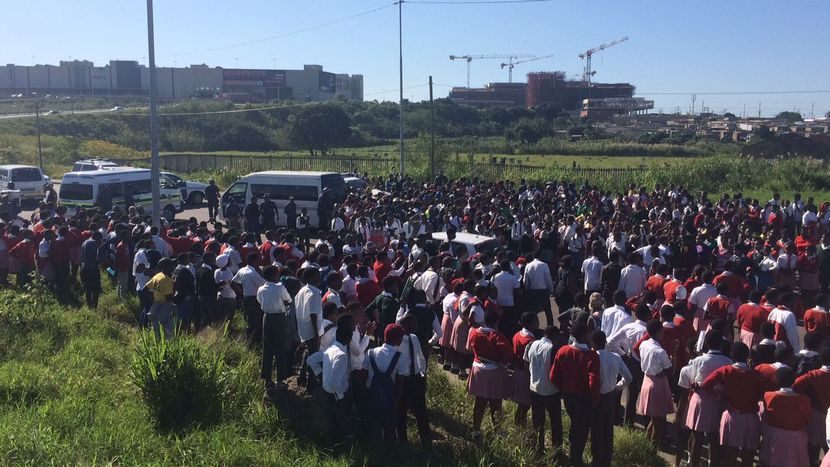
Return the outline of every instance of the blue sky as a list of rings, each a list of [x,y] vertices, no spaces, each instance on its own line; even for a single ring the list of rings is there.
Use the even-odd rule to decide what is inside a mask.
[[[556,1],[541,3],[486,5],[404,4],[404,82],[406,99],[426,99],[428,75],[434,75],[436,97],[446,96],[451,85],[464,86],[466,79],[465,63],[449,61],[449,54],[555,54],[554,58],[516,66],[514,80],[524,80],[526,72],[560,70],[576,77],[584,65],[577,53],[628,34],[630,40],[594,56],[595,81],[633,83],[644,97],[656,99],[655,110],[689,110],[691,92],[697,92],[697,109],[703,104],[713,110],[757,114],[759,102],[765,115],[795,108],[808,116],[814,104],[816,116],[830,110],[830,93],[771,95],[703,95],[707,92],[792,91],[830,90],[830,2],[823,0],[772,1],[768,0],[616,0]],[[383,0],[244,1],[192,0],[155,0],[155,16],[157,64],[166,66],[205,63],[212,66],[273,68],[300,68],[304,64],[322,64],[327,71],[364,74],[366,99],[397,100],[398,72],[397,7]],[[85,58],[101,64],[112,58],[136,59],[146,64],[146,12],[144,0],[27,1],[8,2],[3,6],[5,20],[0,32],[0,63],[57,63],[58,59]],[[499,68],[499,60],[472,61],[472,85],[507,80],[507,71]],[[380,7],[377,12],[296,34],[237,47],[228,46],[312,27]],[[655,92],[680,92],[684,95],[648,95]]]

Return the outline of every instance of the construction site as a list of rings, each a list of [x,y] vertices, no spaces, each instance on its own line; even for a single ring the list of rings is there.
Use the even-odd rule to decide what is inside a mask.
[[[654,107],[654,101],[634,96],[636,89],[631,83],[599,83],[592,80],[596,72],[592,67],[592,58],[594,54],[630,39],[626,36],[619,39],[582,52],[577,56],[586,63],[580,79],[568,79],[565,72],[561,71],[527,73],[527,81],[523,83],[513,83],[513,69],[520,65],[550,58],[554,55],[537,56],[523,54],[501,55],[449,55],[450,60],[467,62],[467,87],[453,87],[448,97],[456,103],[479,107],[547,107],[594,120],[609,120],[618,115],[634,115],[647,112]],[[487,60],[490,59],[503,59],[500,68],[508,70],[508,82],[490,83],[480,88],[470,88],[470,63],[474,60]]]

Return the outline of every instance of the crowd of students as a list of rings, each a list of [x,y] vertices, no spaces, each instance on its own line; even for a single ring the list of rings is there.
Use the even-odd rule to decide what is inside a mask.
[[[368,179],[369,187],[333,205],[317,235],[304,228],[302,242],[294,229],[261,225],[261,217],[245,217],[229,229],[218,222],[174,221],[156,229],[136,207],[68,214],[64,207],[44,203],[26,220],[0,214],[0,283],[12,272],[21,287],[36,274],[60,292],[80,278],[89,308],[96,308],[103,274],[111,277],[121,296],[137,293],[141,307],[139,322],[168,337],[231,321],[239,308],[245,317],[245,338],[262,352],[261,374],[268,397],[277,399],[293,373],[309,392],[318,392],[335,429],[346,440],[363,433],[406,443],[408,414],[415,418],[422,447],[432,445],[426,398],[428,373],[438,367],[464,381],[474,402],[469,436],[478,443],[499,433],[505,399],[517,405],[512,423],[524,427],[530,414],[538,454],[558,455],[563,445],[562,405],[571,419],[567,458],[571,465],[582,465],[584,447],[590,438],[593,466],[611,465],[615,424],[643,423],[652,442],[676,453],[676,464],[700,465],[705,444],[711,465],[752,465],[757,455],[762,464],[776,467],[818,465],[826,442],[825,418],[830,401],[830,320],[827,291],[830,280],[830,209],[796,195],[790,203],[776,194],[765,204],[738,194],[711,201],[706,193],[692,194],[680,187],[635,188],[614,195],[589,185],[437,178],[428,184],[393,177]],[[455,237],[462,232],[494,237],[500,247],[471,254]],[[488,411],[495,430],[481,430]],[[446,232],[446,241],[433,240],[432,232]]]

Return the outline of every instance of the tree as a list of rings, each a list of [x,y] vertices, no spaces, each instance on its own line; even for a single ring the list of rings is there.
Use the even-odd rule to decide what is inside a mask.
[[[348,115],[338,106],[330,104],[314,104],[304,106],[295,113],[289,117],[286,129],[289,140],[296,146],[308,149],[312,157],[316,148],[322,155],[326,155],[327,151],[334,146],[345,143],[351,135],[350,120]]]
[[[826,111],[825,118],[830,118],[830,111],[828,111],[827,113]]]
[[[507,139],[519,141],[526,144],[535,144],[543,137],[549,135],[549,125],[543,118],[522,118],[512,125],[506,132]]]
[[[777,114],[775,120],[783,121],[789,123],[793,123],[803,121],[802,115],[797,112],[784,111]]]

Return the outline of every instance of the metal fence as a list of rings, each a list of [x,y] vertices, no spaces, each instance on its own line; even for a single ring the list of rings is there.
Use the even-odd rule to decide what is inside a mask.
[[[162,170],[184,173],[200,171],[228,171],[242,174],[268,170],[348,172],[381,175],[398,172],[399,162],[397,158],[374,156],[311,156],[307,154],[267,155],[225,155],[190,153],[162,154],[160,158]],[[592,183],[628,183],[642,170],[635,168],[587,168],[478,162],[474,161],[444,160],[436,162],[435,172],[444,171],[450,178],[465,177],[479,177],[490,180],[517,179],[525,179],[538,181],[551,180],[588,181]],[[125,165],[149,166],[149,158],[115,161]],[[429,174],[429,167],[420,167],[420,171],[413,167],[412,173]]]

